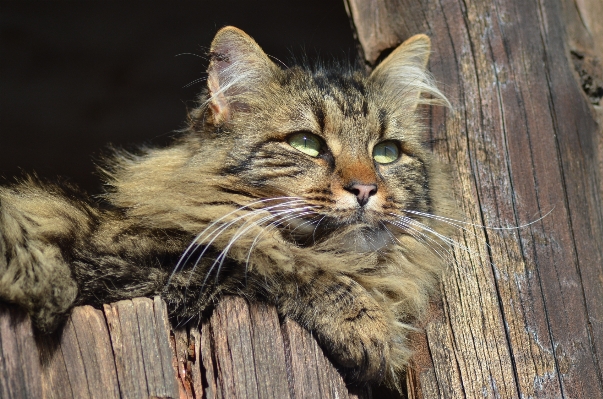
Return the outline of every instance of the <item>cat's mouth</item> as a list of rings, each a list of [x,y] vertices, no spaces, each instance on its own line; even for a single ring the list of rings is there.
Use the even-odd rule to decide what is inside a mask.
[[[353,225],[323,226],[319,226],[306,231],[302,233],[301,229],[293,230],[286,230],[283,235],[288,239],[303,247],[312,246],[327,240],[337,242],[338,249],[348,252],[371,252],[380,250],[393,243],[394,239],[392,233],[384,226],[375,227],[369,226],[363,223],[358,223]]]
[[[331,222],[333,226],[338,226],[361,225],[371,228],[379,227],[386,217],[383,213],[363,207],[353,208],[345,210],[338,210],[334,215],[330,216]]]
[[[301,246],[311,246],[324,240],[336,238],[339,234],[345,250],[353,250],[367,251],[379,249],[391,242],[391,234],[384,224],[385,216],[376,212],[361,208],[345,212],[337,212],[333,214],[325,213],[317,213],[311,216],[306,216],[289,219],[287,223],[280,226],[283,236]]]

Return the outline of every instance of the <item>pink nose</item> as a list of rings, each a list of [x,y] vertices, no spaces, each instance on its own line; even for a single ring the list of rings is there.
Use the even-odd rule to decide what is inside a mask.
[[[360,206],[364,206],[368,201],[370,197],[377,193],[377,184],[360,184],[356,183],[349,186],[345,187],[345,190],[355,195]]]

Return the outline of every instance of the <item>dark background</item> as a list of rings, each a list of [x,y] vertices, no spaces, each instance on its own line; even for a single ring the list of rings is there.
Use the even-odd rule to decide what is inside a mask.
[[[267,53],[287,63],[295,56],[306,53],[310,59],[354,59],[356,51],[351,29],[341,0],[271,1],[220,1],[154,3],[56,2],[0,2],[0,183],[13,182],[15,177],[35,172],[38,176],[52,180],[59,176],[93,193],[100,191],[100,181],[94,174],[94,161],[107,151],[108,144],[129,148],[142,144],[164,144],[183,124],[187,107],[193,106],[196,95],[204,86],[206,62],[204,55],[216,31],[224,25],[235,25],[252,35]]]

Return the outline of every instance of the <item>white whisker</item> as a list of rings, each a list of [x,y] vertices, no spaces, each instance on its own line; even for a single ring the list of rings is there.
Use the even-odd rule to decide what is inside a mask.
[[[283,223],[285,221],[308,215],[316,212],[313,211],[305,211],[298,213],[294,213],[283,218],[273,221],[257,234],[249,249],[248,254],[246,260],[246,270],[248,269],[250,258],[253,250],[259,241],[260,237],[272,230],[279,224]],[[309,222],[307,221],[297,226],[294,230]],[[307,206],[308,209],[317,208],[316,206]],[[297,211],[305,208],[300,208],[294,210]],[[288,227],[289,225],[285,226]]]
[[[269,209],[274,207],[290,205],[292,203],[303,201],[298,197],[276,197],[274,198],[268,198],[255,201],[240,207],[228,213],[217,219],[210,224],[192,240],[191,244],[186,249],[181,256],[170,276],[167,283],[168,286],[174,274],[185,264],[189,261],[192,255],[198,247],[198,244],[201,239],[207,232],[226,218],[246,208],[262,203],[287,199],[291,200],[284,203],[280,203],[274,206],[265,209]],[[235,220],[239,220],[244,217],[248,217],[254,213],[244,215],[235,219]],[[211,237],[216,231],[216,230],[225,225],[222,225],[213,231],[207,238]],[[261,208],[259,212],[265,208]]]
[[[467,246],[463,245],[456,241],[439,233],[428,226],[416,220],[411,219],[413,225],[417,226],[423,230],[430,233],[444,242],[449,245],[460,249],[466,252],[479,258],[480,254],[473,251]],[[492,264],[489,260],[488,263]]]
[[[226,258],[226,256],[232,246],[238,239],[244,235],[251,229],[255,227],[259,226],[263,223],[270,220],[282,215],[287,214],[301,210],[305,210],[312,207],[305,207],[303,208],[297,208],[289,209],[272,214],[264,217],[259,220],[255,221],[251,221],[250,225],[243,229],[243,227],[250,221],[246,221],[237,231],[229,241],[229,242],[221,252],[219,256],[214,260],[214,262],[206,274],[206,277],[210,275],[214,267],[218,264],[218,269],[216,273],[216,279],[218,278],[219,272]]]
[[[316,232],[318,228],[318,227],[322,221],[326,218],[326,215],[324,215],[316,224],[314,228],[312,233],[312,237],[314,242],[316,241]]]
[[[527,227],[531,225],[540,221],[546,217],[553,211],[555,207],[554,207],[544,215],[537,219],[531,222],[521,225],[514,227],[490,227],[482,225],[437,215],[416,211],[403,209],[402,212],[414,214],[425,217],[444,222],[459,228],[463,228],[460,224],[492,230],[515,230]]]
[[[250,219],[266,212],[270,214],[261,219],[268,220],[288,210],[279,211],[275,214],[269,213],[275,209],[294,205],[303,202],[299,197],[275,197],[256,201],[238,208],[224,215],[205,228],[193,241],[181,257],[177,267],[182,267],[182,260],[186,255],[185,265],[198,247],[200,242],[212,238],[209,242],[204,243],[204,246],[195,263],[192,267],[192,273],[194,271],[207,251],[218,237],[239,221],[246,219],[237,231],[250,222]],[[254,205],[261,203],[283,199],[289,199],[294,198],[293,200],[272,205],[253,210],[237,217],[227,223],[216,226],[221,221],[237,212]],[[206,272],[201,288],[203,290],[211,273],[215,266],[217,260],[220,259],[221,254]],[[168,284],[178,269],[176,267],[168,280]],[[190,282],[191,274],[185,289],[185,296]],[[223,262],[223,258],[215,276],[218,277],[220,268]],[[233,241],[232,237],[227,247],[230,247]],[[253,225],[258,225],[258,221],[252,221]],[[188,256],[185,252],[189,252]],[[209,231],[212,227],[214,229]]]
[[[204,247],[193,266],[193,270],[195,269],[203,257],[206,252],[211,246],[216,239],[223,233],[238,222],[244,219],[248,219],[259,215],[264,213],[264,211],[268,211],[281,206],[282,205],[286,205],[289,203],[285,203],[274,206],[258,209],[237,217],[233,220],[216,228],[206,237],[203,239],[209,239],[212,235],[214,236],[208,243],[204,243]],[[245,220],[241,226],[236,230],[238,231],[251,221],[249,220]],[[273,214],[268,214],[270,215],[263,217],[266,218],[271,218]]]
[[[440,242],[425,234],[410,225],[406,221],[412,222],[412,218],[404,217],[404,221],[400,220],[396,221],[388,221],[388,223],[392,224],[402,229],[410,235],[416,240],[424,245],[432,251],[443,260],[447,260],[447,257],[439,251],[433,244],[438,245],[448,256],[452,256],[451,251],[443,246]],[[433,243],[431,245],[428,240]],[[401,244],[399,240],[397,241]]]
[[[254,221],[247,220],[241,225],[230,239],[228,243],[205,273],[205,277],[202,285],[202,289],[205,285],[209,277],[212,273],[217,264],[218,267],[216,273],[216,279],[218,278],[220,270],[226,258],[227,253],[235,242],[248,231],[254,227],[258,226],[265,222],[285,214],[287,214],[305,208],[294,208],[290,209],[280,210],[276,212]],[[207,249],[213,242],[213,240],[208,243],[199,257],[193,268],[198,264]],[[288,205],[301,202],[302,201],[291,201],[287,203],[280,204],[281,206],[284,204]],[[277,208],[275,206],[263,208],[258,211],[263,211],[272,208]],[[248,223],[249,225],[245,227]]]

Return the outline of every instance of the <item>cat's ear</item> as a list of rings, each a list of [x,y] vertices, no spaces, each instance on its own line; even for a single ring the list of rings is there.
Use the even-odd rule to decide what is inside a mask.
[[[384,88],[399,98],[404,98],[407,106],[414,107],[421,103],[439,104],[449,106],[448,100],[437,88],[431,75],[427,70],[427,64],[430,56],[431,44],[429,37],[423,34],[418,34],[408,39],[400,45],[391,53],[375,68],[370,77],[371,80],[382,84]],[[427,94],[430,98],[422,97]]]
[[[207,81],[210,95],[209,104],[214,124],[221,124],[227,122],[231,119],[233,112],[249,110],[249,100],[253,100],[253,94],[265,87],[279,69],[269,58],[252,38],[240,29],[229,26],[218,31],[211,45],[209,54],[211,58],[208,70],[208,77]]]

